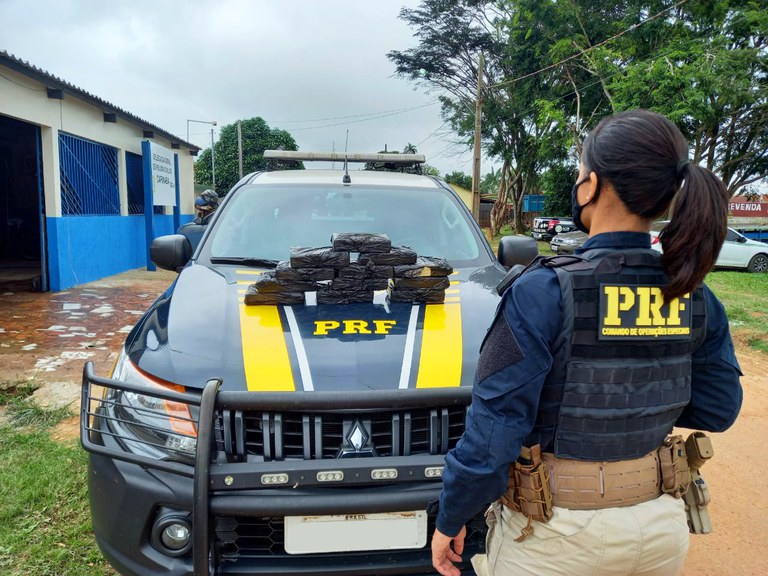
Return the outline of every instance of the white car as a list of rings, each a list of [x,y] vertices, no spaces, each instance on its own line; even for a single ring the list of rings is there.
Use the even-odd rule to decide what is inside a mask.
[[[716,268],[732,268],[745,269],[750,272],[757,273],[763,273],[768,272],[768,244],[749,239],[732,228],[728,228],[726,237],[715,265]],[[662,252],[661,243],[657,237],[666,222],[654,224],[651,231],[652,239],[652,249]]]

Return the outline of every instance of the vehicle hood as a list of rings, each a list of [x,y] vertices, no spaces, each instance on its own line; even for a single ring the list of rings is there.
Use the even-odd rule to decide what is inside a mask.
[[[194,264],[183,270],[175,283],[156,301],[130,333],[125,347],[131,361],[145,372],[161,380],[199,389],[211,378],[221,379],[223,390],[279,391],[348,390],[472,386],[480,346],[499,300],[495,288],[506,272],[500,265],[454,270],[444,304],[389,303],[384,292],[376,293],[373,303],[336,305],[246,306],[243,301],[245,290],[264,271],[230,266],[212,267]]]

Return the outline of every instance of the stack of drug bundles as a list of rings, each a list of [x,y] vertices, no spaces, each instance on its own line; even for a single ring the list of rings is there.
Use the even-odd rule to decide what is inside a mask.
[[[394,266],[394,282],[388,298],[393,302],[409,302],[442,303],[445,299],[445,290],[451,285],[447,277],[454,271],[446,259],[431,257],[419,256],[413,264],[401,265]]]
[[[393,275],[393,265],[384,263],[379,264],[369,259],[360,260],[364,256],[377,258],[389,254],[392,250],[391,240],[386,234],[368,233],[334,233],[331,238],[333,251],[349,254],[354,252],[359,255],[357,261],[336,270],[336,276],[329,285],[322,286],[317,294],[317,304],[337,304],[357,302],[371,302],[373,298],[373,292],[377,290],[386,290]]]
[[[393,247],[387,234],[365,233],[334,233],[331,238],[332,245],[318,248],[294,247],[290,248],[290,260],[280,262],[274,271],[266,272],[248,288],[245,297],[246,305],[304,304],[306,292],[316,292],[317,304],[341,304],[372,301],[374,291],[387,289],[389,298],[396,302],[444,302],[444,289],[450,285],[446,277],[453,271],[448,262],[440,258],[418,257],[415,251],[407,247]],[[351,254],[358,254],[357,261],[352,261]]]
[[[291,261],[280,261],[274,271],[269,271],[262,274],[248,289],[245,296],[245,305],[305,304],[305,292],[314,292],[320,289],[320,282],[333,280],[335,276],[335,267],[349,265],[349,253],[335,253],[329,248],[315,248],[293,247],[291,251]]]

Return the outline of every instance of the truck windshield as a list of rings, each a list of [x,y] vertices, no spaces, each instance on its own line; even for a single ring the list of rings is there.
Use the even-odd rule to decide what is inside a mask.
[[[478,266],[490,264],[490,257],[481,238],[454,196],[442,189],[413,188],[298,186],[262,186],[246,186],[235,191],[235,195],[221,210],[201,254],[213,260],[233,258],[287,260],[291,246],[329,246],[332,233],[346,232],[386,233],[391,238],[393,246],[409,246],[420,255],[446,258],[454,266]]]

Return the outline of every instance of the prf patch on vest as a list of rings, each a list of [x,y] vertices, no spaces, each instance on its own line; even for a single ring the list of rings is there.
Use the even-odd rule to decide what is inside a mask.
[[[599,306],[598,339],[603,340],[640,340],[663,339],[687,340],[691,338],[692,329],[692,311],[690,293],[665,303],[660,287],[652,285],[635,285],[601,284],[599,288],[600,295]]]

